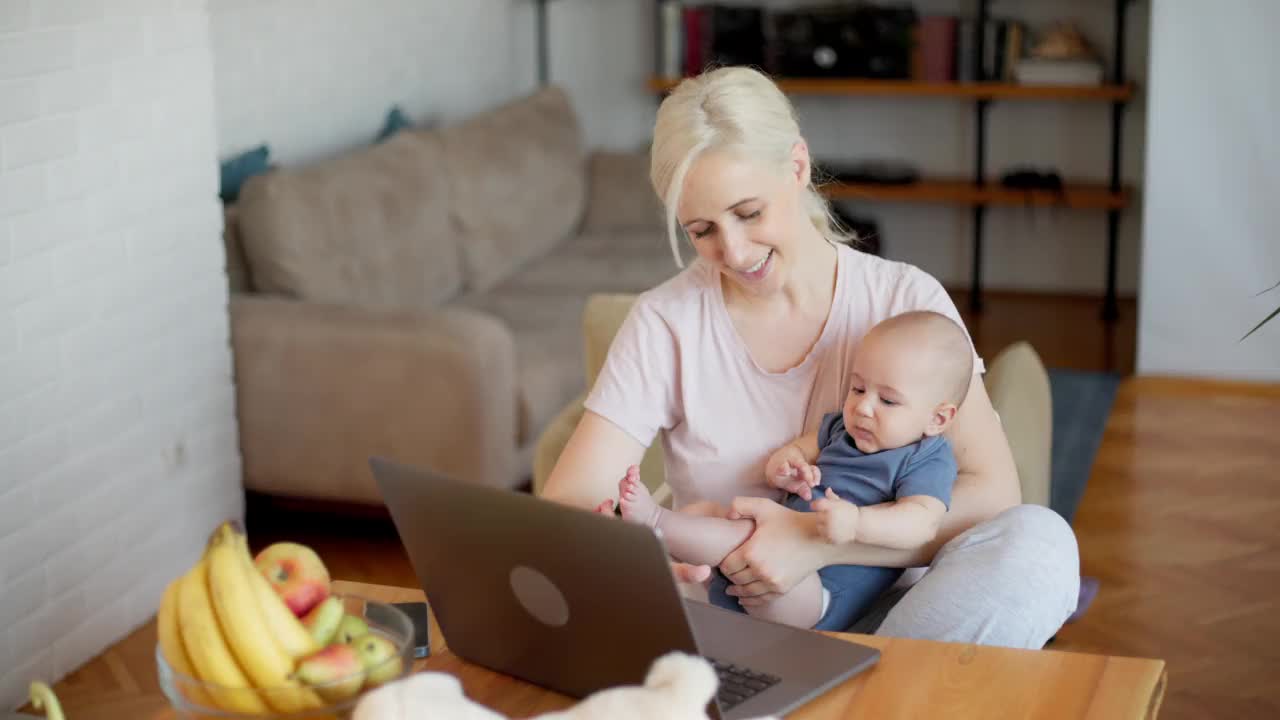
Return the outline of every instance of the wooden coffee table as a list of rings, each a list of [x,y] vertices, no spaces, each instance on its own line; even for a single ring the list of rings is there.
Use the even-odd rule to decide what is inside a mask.
[[[883,653],[877,664],[788,715],[795,720],[855,717],[883,719],[933,717],[962,718],[1156,718],[1166,683],[1165,661],[1041,650],[1034,651],[829,632],[832,636],[878,648]],[[444,672],[458,677],[468,697],[507,716],[522,717],[563,709],[575,700],[467,662],[449,652],[435,618],[431,615],[431,657],[415,663],[415,670]],[[337,581],[333,589],[386,602],[422,601],[422,590]]]

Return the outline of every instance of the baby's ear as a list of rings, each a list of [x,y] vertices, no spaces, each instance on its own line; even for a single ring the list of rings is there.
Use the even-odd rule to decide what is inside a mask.
[[[952,403],[941,403],[935,409],[925,430],[925,436],[935,436],[943,433],[954,419],[958,411],[958,407]]]

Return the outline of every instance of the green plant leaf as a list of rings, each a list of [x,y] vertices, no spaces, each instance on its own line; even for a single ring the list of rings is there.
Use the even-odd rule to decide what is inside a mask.
[[[1278,315],[1280,315],[1280,307],[1279,307],[1265,318],[1257,325],[1242,337],[1239,342],[1241,342],[1257,331],[1264,325]]]

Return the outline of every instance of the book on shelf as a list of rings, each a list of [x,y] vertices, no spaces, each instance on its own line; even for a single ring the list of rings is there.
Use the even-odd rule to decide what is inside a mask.
[[[996,76],[1004,81],[1013,81],[1015,69],[1022,59],[1025,53],[1028,33],[1025,26],[1022,22],[1014,20],[1005,20],[1003,42],[999,49],[1003,63]]]
[[[921,18],[917,30],[916,45],[919,55],[919,71],[915,74],[916,79],[933,83],[955,82],[956,76],[958,17],[945,15],[928,15]]]
[[[984,36],[983,56],[981,60],[982,80],[1000,82],[1013,81],[1013,70],[1024,55],[1028,36],[1025,25],[1020,21],[1002,18],[989,18],[983,28]]]
[[[982,27],[982,56],[978,57],[978,22],[976,18],[952,16],[925,16],[921,21],[918,35],[921,54],[921,73],[919,78],[927,82],[956,82],[967,83],[987,81],[1009,82],[1014,80],[1013,70],[1025,54],[1029,35],[1026,25],[1020,21],[1002,18],[989,18]],[[944,51],[948,56],[945,60],[934,55]]]
[[[764,66],[766,62],[764,27],[764,10],[760,7],[720,5],[686,5],[675,0],[661,2],[659,15],[661,38],[658,68],[663,77],[695,76],[709,65],[745,65]]]
[[[960,18],[955,27],[956,38],[954,43],[956,56],[953,65],[955,71],[954,79],[959,82],[976,82],[980,79],[978,70],[979,64],[976,57],[977,49],[977,37],[976,32],[977,20],[973,18]]]

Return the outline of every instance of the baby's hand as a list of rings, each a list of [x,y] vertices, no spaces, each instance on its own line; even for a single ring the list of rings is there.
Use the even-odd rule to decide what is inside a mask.
[[[820,472],[817,467],[808,463],[800,449],[793,444],[788,444],[773,453],[766,465],[765,471],[767,483],[773,487],[798,495],[806,500],[812,500],[811,488],[820,483]]]
[[[856,540],[860,514],[859,506],[839,498],[831,488],[827,488],[825,496],[812,502],[811,507],[816,516],[816,526],[818,534],[831,544],[844,544]]]

